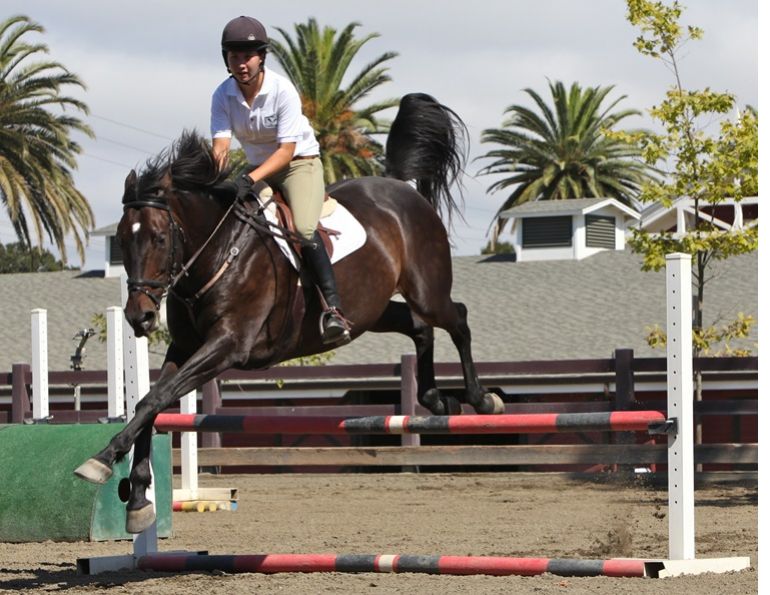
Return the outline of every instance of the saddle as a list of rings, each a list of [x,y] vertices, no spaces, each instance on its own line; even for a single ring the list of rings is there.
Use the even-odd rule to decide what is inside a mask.
[[[268,186],[259,193],[259,198],[265,207],[275,206],[275,214],[280,224],[287,229],[296,234],[297,232],[290,207],[280,191]],[[325,249],[331,259],[334,247],[332,242],[330,236],[339,236],[341,232],[326,227],[319,221],[317,228]],[[320,218],[321,220],[333,213],[337,205],[337,201],[328,194],[325,194]],[[299,243],[293,240],[289,240],[296,253],[299,253]]]

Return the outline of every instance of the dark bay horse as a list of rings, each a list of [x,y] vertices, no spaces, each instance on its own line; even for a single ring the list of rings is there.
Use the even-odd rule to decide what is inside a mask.
[[[149,454],[154,417],[184,395],[231,368],[260,369],[299,356],[318,353],[331,347],[321,343],[318,321],[322,310],[317,293],[298,284],[298,273],[281,252],[255,201],[235,201],[233,185],[226,182],[227,173],[218,169],[208,143],[194,133],[184,133],[171,149],[149,162],[140,176],[132,171],[127,178],[122,202],[124,211],[117,233],[128,277],[129,295],[124,312],[137,337],[145,336],[156,327],[162,296],[167,295],[167,320],[172,339],[158,381],[137,405],[135,416],[101,451],[74,471],[81,478],[101,484],[110,478],[113,464],[135,446],[126,527],[132,533],[141,532],[154,521],[153,507],[144,494],[150,483]],[[459,351],[465,383],[464,399],[479,413],[492,414],[504,411],[502,399],[482,388],[471,355],[471,338],[465,305],[451,301],[452,275],[449,240],[439,212],[457,209],[449,190],[462,170],[464,124],[453,111],[423,93],[403,97],[386,145],[387,176],[345,180],[331,186],[328,191],[364,225],[367,237],[363,246],[334,265],[345,316],[351,321],[353,339],[366,331],[403,333],[414,340],[418,358],[418,401],[436,415],[460,413],[458,401],[437,391],[433,368],[434,326],[446,330]],[[391,300],[398,293],[405,301]],[[415,180],[416,188],[402,180]]]

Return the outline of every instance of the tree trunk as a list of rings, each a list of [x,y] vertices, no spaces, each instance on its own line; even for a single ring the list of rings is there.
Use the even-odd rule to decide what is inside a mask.
[[[705,274],[705,253],[699,251],[696,256],[696,293],[695,302],[693,310],[693,328],[698,331],[701,331],[703,327],[703,313]],[[697,409],[697,403],[702,402],[703,390],[703,379],[701,370],[696,370],[694,376],[694,383],[695,393],[694,397]],[[695,418],[694,438],[696,446],[702,444],[702,421],[700,417],[696,415]],[[693,354],[695,358],[701,355],[700,350],[696,347]],[[702,464],[696,464],[696,472],[702,472]]]

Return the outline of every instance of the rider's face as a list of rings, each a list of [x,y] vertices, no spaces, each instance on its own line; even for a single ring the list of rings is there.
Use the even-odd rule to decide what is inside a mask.
[[[230,70],[236,81],[243,82],[247,82],[254,78],[259,71],[262,61],[260,52],[253,50],[229,50],[227,53],[227,62]]]

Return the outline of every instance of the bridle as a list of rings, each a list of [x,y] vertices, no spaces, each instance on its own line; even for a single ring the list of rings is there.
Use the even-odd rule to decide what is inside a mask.
[[[124,214],[128,209],[152,208],[167,211],[169,219],[169,228],[171,239],[171,247],[168,254],[168,262],[166,268],[168,279],[164,281],[149,279],[128,277],[127,282],[129,294],[133,292],[140,292],[147,296],[155,306],[156,310],[160,310],[162,300],[170,289],[176,284],[181,276],[178,266],[177,247],[179,243],[184,241],[183,231],[176,221],[164,196],[164,192],[160,190],[156,194],[148,195],[143,199],[128,201],[123,203]],[[162,290],[159,296],[151,290]],[[183,266],[181,270],[187,270]]]

